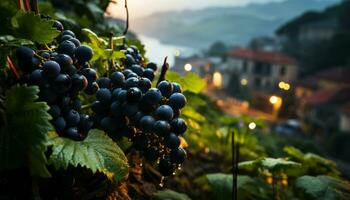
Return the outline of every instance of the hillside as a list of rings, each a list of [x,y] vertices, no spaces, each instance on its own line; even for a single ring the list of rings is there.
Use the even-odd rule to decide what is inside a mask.
[[[193,47],[203,48],[218,40],[218,38],[225,43],[236,44],[243,44],[247,42],[253,37],[261,35],[267,35],[271,34],[281,25],[293,17],[302,13],[307,10],[321,10],[330,5],[340,1],[338,0],[289,0],[282,2],[278,2],[263,4],[252,4],[242,7],[222,7],[208,8],[200,10],[189,10],[169,12],[161,12],[153,14],[145,18],[135,20],[131,28],[137,32],[141,32],[148,36],[159,38],[162,42]]]

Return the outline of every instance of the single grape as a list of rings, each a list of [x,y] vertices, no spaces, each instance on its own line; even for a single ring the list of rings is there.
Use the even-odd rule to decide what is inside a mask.
[[[151,81],[147,78],[140,78],[139,82],[138,87],[143,93],[147,92],[151,87]]]
[[[75,75],[71,76],[72,82],[72,86],[71,88],[75,90],[80,91],[84,90],[88,85],[88,82],[86,78],[85,77],[85,76],[77,74],[73,74]]]
[[[137,87],[139,83],[139,82],[138,78],[132,77],[130,78],[128,78],[125,82],[125,88],[128,89],[133,87]]]
[[[64,29],[63,25],[60,23],[62,22],[60,22],[56,20],[55,20],[53,24],[53,27],[62,32]]]
[[[127,99],[127,91],[126,90],[122,90],[118,93],[117,100],[120,102],[125,102]]]
[[[61,114],[61,111],[58,105],[51,105],[49,110],[48,112],[52,117],[54,119],[58,118]]]
[[[54,60],[55,61],[59,64],[63,71],[70,66],[73,65],[73,61],[71,57],[69,55],[65,54],[60,54],[56,56]]]
[[[169,135],[164,138],[164,142],[167,147],[171,149],[175,149],[179,147],[180,144],[180,140],[177,135],[173,134],[175,133],[170,133]]]
[[[170,124],[168,122],[161,120],[159,120],[155,122],[153,128],[154,132],[159,136],[165,136],[169,134],[171,130]]]
[[[129,117],[131,117],[137,113],[138,111],[138,105],[134,103],[125,103],[127,104],[123,105],[122,110],[123,108],[123,114]]]
[[[54,126],[56,131],[60,134],[63,133],[64,129],[65,131],[66,126],[66,122],[63,117],[59,117],[53,121],[53,126]]]
[[[143,70],[140,65],[135,64],[133,65],[129,68],[131,70],[139,76],[142,76],[143,74]]]
[[[146,68],[152,69],[154,71],[158,70],[157,69],[157,64],[152,62],[151,62],[147,64]]]
[[[124,85],[125,77],[123,73],[119,72],[113,72],[111,75],[110,80],[111,78],[111,82],[114,87],[123,87]]]
[[[92,105],[91,110],[92,108],[92,111],[98,114],[107,114],[109,111],[109,107],[105,104],[104,104],[99,101],[95,101]]]
[[[60,94],[67,92],[70,88],[72,84],[71,78],[66,74],[60,74],[55,78],[54,83],[53,87],[57,93],[62,93]]]
[[[137,102],[141,99],[142,95],[142,93],[140,89],[136,87],[131,87],[133,88],[128,89],[127,94],[127,101],[130,102]]]
[[[161,105],[163,106],[158,107],[155,112],[155,114],[158,120],[159,119],[169,121],[173,119],[174,114],[173,110],[170,106],[166,105]]]
[[[183,108],[186,104],[187,102],[186,98],[183,94],[179,93],[175,93],[171,95],[169,99],[169,105],[174,109],[179,109]]]
[[[61,70],[60,66],[57,62],[53,61],[46,61],[43,66],[43,75],[48,78],[54,78],[58,76]]]
[[[78,47],[81,45],[80,41],[76,38],[72,38],[68,40],[71,41],[73,43],[74,43],[75,46]]]
[[[61,35],[69,35],[75,38],[75,36],[74,32],[73,32],[70,30],[66,30],[62,32]]]
[[[68,126],[77,126],[80,120],[80,115],[77,111],[73,110],[71,110],[65,115],[65,119],[66,121]]]
[[[180,148],[176,149],[175,149],[171,151],[170,157],[172,162],[176,164],[181,164],[185,161],[186,155],[186,151],[184,149]]]
[[[93,55],[93,50],[88,46],[86,45],[82,45],[80,46],[75,49],[75,58],[77,58],[77,60],[81,63],[83,63],[88,61],[92,59]]]
[[[151,105],[155,105],[159,104],[160,100],[161,102],[162,95],[159,89],[155,88],[152,88],[146,92],[143,99],[144,102]]]
[[[182,93],[182,89],[181,85],[175,82],[172,83],[173,87],[173,93]]]
[[[184,119],[180,118],[177,118],[173,119],[170,123],[171,127],[171,131],[178,135],[181,135],[185,133],[187,129],[187,125]]]
[[[143,73],[143,77],[147,78],[152,81],[154,80],[155,74],[153,70],[153,69],[148,68],[146,69],[145,69]]]
[[[65,132],[66,136],[73,140],[78,141],[82,140],[83,138],[79,133],[76,127],[72,127],[68,128]]]
[[[102,77],[96,81],[99,86],[99,88],[110,88],[111,84],[111,80],[109,78],[105,77]]]
[[[97,80],[97,73],[94,69],[90,68],[85,68],[81,70],[81,74],[84,75],[90,84],[95,81]]]
[[[144,132],[148,132],[152,131],[154,126],[155,120],[152,116],[146,115],[148,116],[144,116],[140,119],[139,124],[139,125]]]
[[[61,40],[60,38],[60,42],[66,41],[67,40],[72,39],[74,38],[70,35],[62,35]]]
[[[72,41],[64,40],[66,41],[61,42],[58,47],[57,50],[58,53],[62,54],[66,54],[70,56],[71,57],[75,56],[74,55],[75,49],[76,48],[74,44],[74,43],[70,42]]]
[[[173,91],[173,86],[170,82],[166,81],[162,81],[158,84],[157,88],[161,91],[162,95],[168,98],[169,98]]]

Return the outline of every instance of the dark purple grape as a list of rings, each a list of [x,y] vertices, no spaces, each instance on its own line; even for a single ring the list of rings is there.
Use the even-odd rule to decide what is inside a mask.
[[[146,68],[152,69],[154,71],[158,70],[157,69],[157,64],[152,62],[151,62],[147,64]]]
[[[165,136],[169,134],[171,130],[171,128],[168,122],[161,120],[159,120],[155,122],[153,128],[154,132],[159,136]]]
[[[152,131],[154,126],[155,120],[152,116],[145,116],[141,118],[139,122],[139,125],[141,129],[145,132],[149,132]]]
[[[76,59],[81,63],[87,62],[88,61],[92,59],[93,55],[93,51],[89,46],[85,45],[82,45],[80,46],[75,49],[75,53],[74,54]]]
[[[124,74],[120,72],[113,72],[111,75],[110,80],[111,78],[111,82],[114,87],[122,87],[124,86],[125,78]]]
[[[48,112],[52,117],[54,119],[58,118],[61,114],[61,111],[58,105],[51,105],[49,110]]]
[[[140,78],[138,86],[143,93],[147,92],[151,87],[151,81],[147,78]]]
[[[162,95],[168,98],[169,98],[173,91],[173,86],[170,82],[166,81],[162,81],[158,84],[157,88],[161,91]]]
[[[135,87],[128,89],[127,94],[127,101],[130,102],[136,102],[140,101],[141,97],[142,97],[142,93],[140,89],[136,87]]]
[[[110,88],[111,84],[111,80],[109,78],[105,77],[102,77],[96,81],[98,84],[100,89],[101,88]]]
[[[161,105],[163,106],[158,107],[155,112],[155,114],[158,120],[159,119],[169,121],[173,119],[174,114],[173,110],[170,106],[166,105]]]
[[[173,87],[173,93],[182,93],[182,89],[181,85],[177,84],[179,83],[174,82],[172,83]]]
[[[129,78],[125,81],[125,88],[128,89],[133,87],[137,87],[139,82],[139,80],[137,78],[133,77]]]
[[[66,31],[63,31],[61,35],[69,35],[75,38],[75,35],[73,31],[69,30],[64,30]]]
[[[72,41],[64,40],[66,41],[61,42],[58,47],[57,50],[58,53],[62,54],[66,54],[70,56],[71,57],[75,56],[74,55],[75,49],[76,48],[74,44],[74,43],[70,42]]]
[[[127,103],[122,107],[123,110],[123,114],[126,116],[131,117],[137,113],[138,111],[138,105],[134,103]]]
[[[70,35],[62,35],[61,40],[60,38],[60,42],[66,41],[67,40],[72,39],[74,38]]]
[[[186,98],[183,94],[179,93],[175,93],[171,95],[169,99],[169,106],[171,106],[175,111],[175,109],[179,109],[183,108],[186,104],[187,102]]]
[[[148,68],[144,70],[143,77],[147,78],[152,81],[154,80],[155,74],[153,70],[149,68]]]
[[[59,117],[53,121],[53,126],[54,126],[56,131],[60,134],[65,130],[66,126],[66,122],[63,117]]]
[[[73,44],[77,47],[79,47],[81,44],[79,40],[75,38],[72,38],[68,40],[71,41],[73,43],[75,43]]]
[[[127,91],[126,90],[122,90],[118,93],[117,100],[120,102],[125,102],[127,99]]]
[[[65,115],[65,119],[68,126],[77,126],[80,120],[80,114],[75,110],[71,110]]]
[[[156,105],[160,103],[162,96],[161,92],[156,88],[151,88],[150,90],[145,93],[143,100],[146,103],[152,105]]]
[[[175,149],[179,147],[180,143],[180,140],[178,136],[173,133],[171,133],[164,138],[164,142],[167,147],[171,149]]]
[[[57,62],[53,61],[46,61],[43,66],[43,75],[48,78],[54,78],[58,76],[61,70],[60,66]]]
[[[89,115],[84,114],[80,114],[80,121],[78,125],[79,130],[83,132],[84,133],[88,133],[88,131],[92,128],[93,124],[93,121]]]
[[[52,27],[56,28],[57,30],[62,32],[64,29],[64,28],[60,21],[55,20]]]
[[[97,80],[97,74],[95,70],[91,68],[85,68],[81,70],[81,74],[84,75],[90,84],[95,81]]]
[[[84,90],[88,85],[88,82],[86,78],[85,77],[85,76],[77,74],[73,74],[75,75],[71,76],[72,82],[72,86],[71,88],[75,90],[80,91]]]
[[[132,65],[129,69],[131,70],[139,76],[142,76],[143,74],[143,70],[141,66],[136,64]]]
[[[178,135],[181,135],[185,133],[187,129],[187,125],[184,119],[180,118],[176,118],[172,120],[171,123],[170,122],[172,132],[173,132]]]
[[[62,71],[67,70],[65,69],[69,67],[69,66],[73,65],[73,61],[71,57],[68,55],[64,54],[60,54],[56,56],[54,60],[59,64],[62,69]]]
[[[102,88],[98,90],[96,94],[96,99],[100,101],[101,103],[106,104],[110,104],[112,96],[112,95],[109,89],[105,88]]]
[[[79,141],[83,139],[83,138],[79,133],[76,127],[72,127],[68,128],[65,132],[66,136],[71,139],[77,141]]]
[[[50,59],[51,56],[50,55],[48,52],[44,52],[40,55],[45,59]]]
[[[109,106],[106,106],[108,105],[102,103],[99,101],[95,101],[92,105],[91,110],[92,108],[92,111],[98,114],[107,114],[109,111]]]
[[[184,149],[180,148],[176,149],[175,149],[171,151],[170,157],[172,162],[176,164],[180,164],[184,163],[186,156],[186,151]]]
[[[130,67],[134,64],[136,64],[136,62],[132,55],[128,54],[126,54],[125,57],[125,65],[128,67]]]
[[[130,69],[126,69],[122,71],[123,75],[126,77],[131,73],[133,73]]]
[[[55,78],[54,83],[53,87],[57,93],[62,93],[60,94],[67,92],[70,88],[72,84],[72,81],[70,77],[66,74],[60,74]]]
[[[114,101],[111,105],[110,110],[113,116],[113,114],[115,114],[119,115],[120,114],[122,110],[121,103],[117,101]]]

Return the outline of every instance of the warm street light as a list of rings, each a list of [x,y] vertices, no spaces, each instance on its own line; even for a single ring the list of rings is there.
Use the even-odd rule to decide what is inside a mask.
[[[269,100],[271,104],[275,104],[279,101],[278,100],[279,97],[272,95],[274,96],[271,96]]]
[[[280,83],[279,81],[278,87],[281,89],[286,90],[286,91],[290,89],[290,87],[291,87],[289,83],[282,81]]]
[[[256,128],[256,123],[252,122],[250,123],[249,123],[248,127],[250,127],[248,128],[252,130]]]
[[[213,75],[213,83],[215,87],[221,87],[222,85],[222,76],[220,72],[215,72]]]
[[[184,67],[185,71],[191,71],[192,69],[192,65],[189,63],[185,64]]]

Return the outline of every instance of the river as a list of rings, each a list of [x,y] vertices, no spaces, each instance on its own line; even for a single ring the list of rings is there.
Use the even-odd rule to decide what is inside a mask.
[[[198,50],[189,47],[173,45],[161,43],[158,39],[149,37],[144,35],[138,35],[138,37],[143,44],[145,45],[146,51],[146,57],[151,61],[156,63],[160,66],[163,62],[165,57],[168,56],[168,62],[171,68],[174,64],[175,58],[175,56],[179,56],[184,57],[192,55],[198,52]]]

